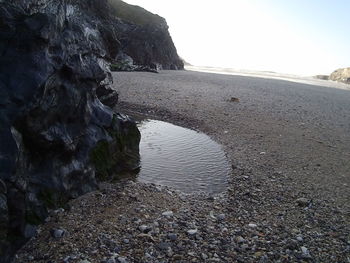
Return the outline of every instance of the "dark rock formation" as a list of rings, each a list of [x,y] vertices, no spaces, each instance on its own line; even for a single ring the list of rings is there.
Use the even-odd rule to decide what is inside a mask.
[[[118,95],[110,88],[111,80],[107,62],[116,57],[120,50],[117,38],[117,21],[110,15],[107,0],[13,0],[0,2],[0,200],[0,262],[7,262],[11,253],[36,233],[36,226],[46,218],[49,209],[61,206],[68,200],[95,189],[99,179],[104,179],[113,171],[117,173],[124,168],[131,169],[137,168],[139,164],[139,143],[140,135],[135,123],[125,116],[116,113],[100,102],[113,105]]]
[[[151,13],[140,7],[129,5],[119,0],[109,0],[113,8],[112,13],[121,19],[117,24],[118,32],[118,38],[121,45],[121,49],[116,58],[115,67],[116,70],[142,70],[151,71],[163,69],[170,69],[175,70],[184,68],[184,63],[178,55],[171,37],[168,30],[168,26],[164,18]]]
[[[348,68],[343,68],[335,70],[335,71],[331,74],[329,79],[335,81],[342,82],[348,84],[350,84],[350,67]]]

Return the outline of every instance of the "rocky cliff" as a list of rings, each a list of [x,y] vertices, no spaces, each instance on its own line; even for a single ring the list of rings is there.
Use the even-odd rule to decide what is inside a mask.
[[[330,75],[329,79],[335,81],[344,82],[342,83],[350,84],[350,68],[341,68],[336,70]]]
[[[178,54],[168,30],[168,26],[165,19],[157,15],[153,14],[138,6],[129,5],[119,0],[109,0],[112,7],[112,13],[121,20],[117,23],[118,33],[118,38],[120,42],[121,48],[116,58],[115,65],[122,70],[126,69],[127,70],[151,69],[155,70],[166,69],[184,69],[184,63]]]
[[[124,55],[132,58],[137,64],[156,65],[165,68],[182,68],[177,59],[177,55],[164,24],[161,29],[148,25],[139,25],[123,21],[116,17],[116,5],[112,8],[107,0],[13,0],[0,2],[0,206],[0,262],[7,262],[13,252],[36,233],[36,226],[44,220],[50,210],[64,205],[66,201],[97,188],[98,182],[125,169],[136,169],[139,164],[139,146],[140,134],[135,124],[126,116],[115,112],[106,105],[113,106],[119,96],[110,86],[112,80],[109,69],[109,63]]]

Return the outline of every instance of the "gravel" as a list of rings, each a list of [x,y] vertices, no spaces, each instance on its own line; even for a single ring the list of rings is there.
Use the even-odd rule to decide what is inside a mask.
[[[233,166],[232,175],[227,191],[215,196],[200,194],[186,195],[167,187],[124,180],[114,184],[102,183],[99,189],[69,202],[69,209],[53,211],[45,224],[37,228],[37,234],[18,252],[14,263],[37,262],[149,262],[350,262],[350,233],[349,190],[344,184],[349,184],[349,145],[348,134],[350,92],[287,82],[283,81],[190,72],[165,72],[159,74],[141,73],[114,73],[121,95],[120,107],[205,132],[222,144]],[[64,229],[68,233],[56,239],[52,234],[52,229]],[[336,117],[328,112],[328,108],[337,113]],[[240,98],[232,103],[230,97]],[[332,124],[331,115],[338,121]],[[318,108],[317,99],[321,103]]]

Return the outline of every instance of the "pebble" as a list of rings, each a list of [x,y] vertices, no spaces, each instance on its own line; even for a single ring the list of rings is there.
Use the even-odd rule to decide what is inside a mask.
[[[173,252],[171,247],[168,247],[167,252],[166,250],[166,254],[168,257],[172,257],[174,253]]]
[[[302,246],[301,249],[303,259],[304,258],[311,258],[310,252],[309,251],[306,247]]]
[[[164,216],[169,217],[173,216],[173,212],[171,211],[166,211],[161,214]]]
[[[168,204],[170,197],[161,208],[158,203],[152,208],[143,208],[142,215],[137,213],[131,208],[132,214],[122,225],[118,219],[119,224],[115,231],[108,233],[109,226],[94,232],[97,227],[94,220],[86,226],[89,230],[88,235],[84,237],[87,243],[97,241],[92,248],[80,247],[78,251],[74,253],[75,259],[71,256],[66,262],[91,263],[89,256],[94,257],[93,262],[101,263],[102,257],[104,263],[147,262],[247,262],[276,262],[280,259],[286,262],[294,262],[298,261],[333,262],[328,254],[333,253],[331,249],[334,241],[334,246],[341,244],[337,238],[342,228],[326,228],[327,232],[313,232],[312,228],[307,226],[309,222],[298,225],[299,229],[289,225],[287,221],[280,221],[273,224],[264,218],[258,217],[256,213],[243,206],[239,209],[243,213],[234,220],[228,220],[232,214],[228,207],[229,202],[223,202],[225,197],[219,196],[209,203],[204,195],[204,198],[194,202],[192,207],[181,201],[180,206],[174,207]],[[72,235],[75,239],[75,229],[60,221],[56,230],[70,229],[69,237],[64,240],[51,240],[53,246],[69,242]],[[350,242],[346,231],[341,237],[345,243],[343,251],[350,252]],[[294,209],[296,213],[300,213],[309,219],[309,212],[302,209]],[[330,237],[326,245],[322,245],[321,238]],[[288,203],[297,207],[294,196]],[[51,262],[61,262],[63,257],[59,258]],[[16,262],[30,263],[27,256],[26,260]],[[145,219],[144,214],[150,215],[149,220]],[[192,197],[187,197],[192,206]],[[141,218],[143,223],[136,224]],[[138,206],[140,203],[130,203]],[[174,214],[170,209],[177,212]],[[42,231],[47,234],[47,230]],[[315,243],[314,239],[320,243]]]
[[[217,216],[217,220],[221,221],[225,219],[225,214],[220,214]]]
[[[199,231],[197,229],[191,229],[186,232],[190,235],[194,235]]]
[[[298,198],[296,201],[296,203],[300,206],[304,207],[308,205],[309,204],[309,200],[306,198],[301,197],[303,198]]]
[[[151,229],[149,226],[146,225],[142,225],[137,228],[142,232],[146,233],[152,230]]]
[[[63,229],[53,229],[51,232],[52,236],[55,238],[62,238],[65,234],[67,232]]]
[[[119,257],[117,258],[119,263],[127,263],[127,261],[125,257]]]
[[[173,233],[170,233],[166,236],[172,241],[178,240],[177,239],[177,235]]]
[[[239,243],[244,243],[246,240],[241,236],[239,236],[236,238],[236,242]]]
[[[168,250],[168,248],[172,245],[166,242],[162,242],[157,245],[157,246],[160,250],[164,250],[164,251]]]

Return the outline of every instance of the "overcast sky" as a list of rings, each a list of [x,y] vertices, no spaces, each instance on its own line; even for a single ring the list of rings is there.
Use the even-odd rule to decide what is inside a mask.
[[[306,75],[327,74],[340,67],[350,67],[350,0],[210,0],[178,0],[174,1],[156,0],[125,0],[125,2],[141,6],[150,11],[166,18],[172,38],[177,48],[179,55],[192,64],[200,66],[206,66],[229,67],[239,69],[276,71],[277,72]]]

